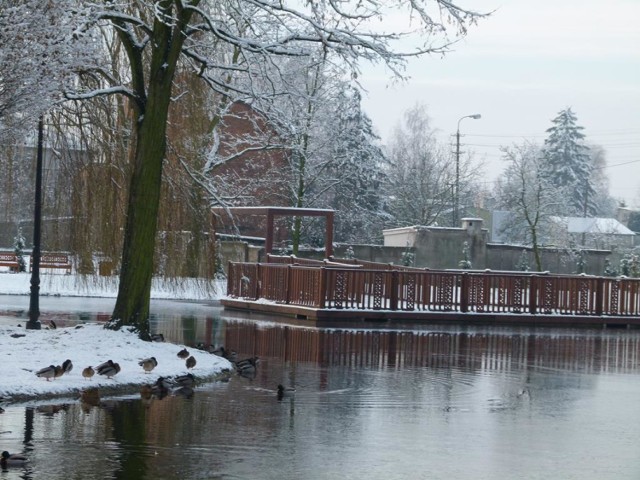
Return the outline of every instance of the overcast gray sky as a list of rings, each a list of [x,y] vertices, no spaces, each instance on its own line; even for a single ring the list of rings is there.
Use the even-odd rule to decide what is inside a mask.
[[[542,143],[553,118],[564,108],[571,106],[589,142],[605,147],[612,195],[640,207],[640,30],[637,23],[640,16],[640,0],[458,0],[461,5],[481,11],[496,10],[494,14],[470,29],[467,38],[455,46],[455,50],[443,57],[435,56],[411,61],[407,73],[412,77],[406,84],[389,86],[388,75],[382,68],[365,68],[361,80],[368,92],[362,104],[384,141],[405,112],[419,101],[426,105],[434,127],[438,129],[443,140],[450,141],[462,116],[481,113],[480,120],[466,119],[461,122],[464,150],[474,152],[477,159],[485,159],[486,182],[492,182],[504,167],[498,146],[520,143],[525,139]]]

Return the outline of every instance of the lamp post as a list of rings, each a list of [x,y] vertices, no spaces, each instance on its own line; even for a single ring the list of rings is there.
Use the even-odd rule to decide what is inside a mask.
[[[456,167],[455,188],[454,197],[453,220],[453,227],[457,227],[459,222],[459,194],[460,172],[460,124],[462,120],[466,118],[479,119],[481,118],[481,114],[473,114],[464,116],[459,119],[457,124],[456,139]]]
[[[38,125],[38,139],[36,165],[35,200],[34,215],[33,238],[33,246],[31,270],[30,295],[29,319],[26,325],[26,329],[40,329],[41,325],[39,321],[39,298],[40,280],[39,273],[41,249],[42,187],[43,151],[43,139],[44,121],[41,115]]]

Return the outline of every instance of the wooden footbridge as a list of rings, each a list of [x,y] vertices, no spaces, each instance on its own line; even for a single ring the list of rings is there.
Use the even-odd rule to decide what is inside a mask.
[[[227,308],[290,316],[315,322],[319,324],[349,320],[400,321],[442,323],[450,322],[566,326],[640,326],[640,279],[620,277],[614,278],[579,275],[559,275],[544,273],[504,272],[456,270],[432,270],[346,259],[314,260],[285,256],[267,255],[267,263],[230,263],[228,269],[227,296],[220,301]]]

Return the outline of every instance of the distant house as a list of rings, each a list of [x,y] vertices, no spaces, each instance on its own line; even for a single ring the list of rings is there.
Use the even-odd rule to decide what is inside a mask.
[[[578,245],[589,248],[598,249],[633,248],[635,244],[636,233],[631,230],[614,218],[588,217],[551,217],[551,219],[558,228],[560,233],[566,233],[568,239],[571,244]]]

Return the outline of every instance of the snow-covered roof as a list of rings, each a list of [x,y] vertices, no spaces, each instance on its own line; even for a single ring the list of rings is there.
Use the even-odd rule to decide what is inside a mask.
[[[626,235],[634,235],[636,234],[614,218],[590,217],[554,217],[555,220],[567,226],[567,231],[570,233],[582,234],[580,233],[601,234]]]

